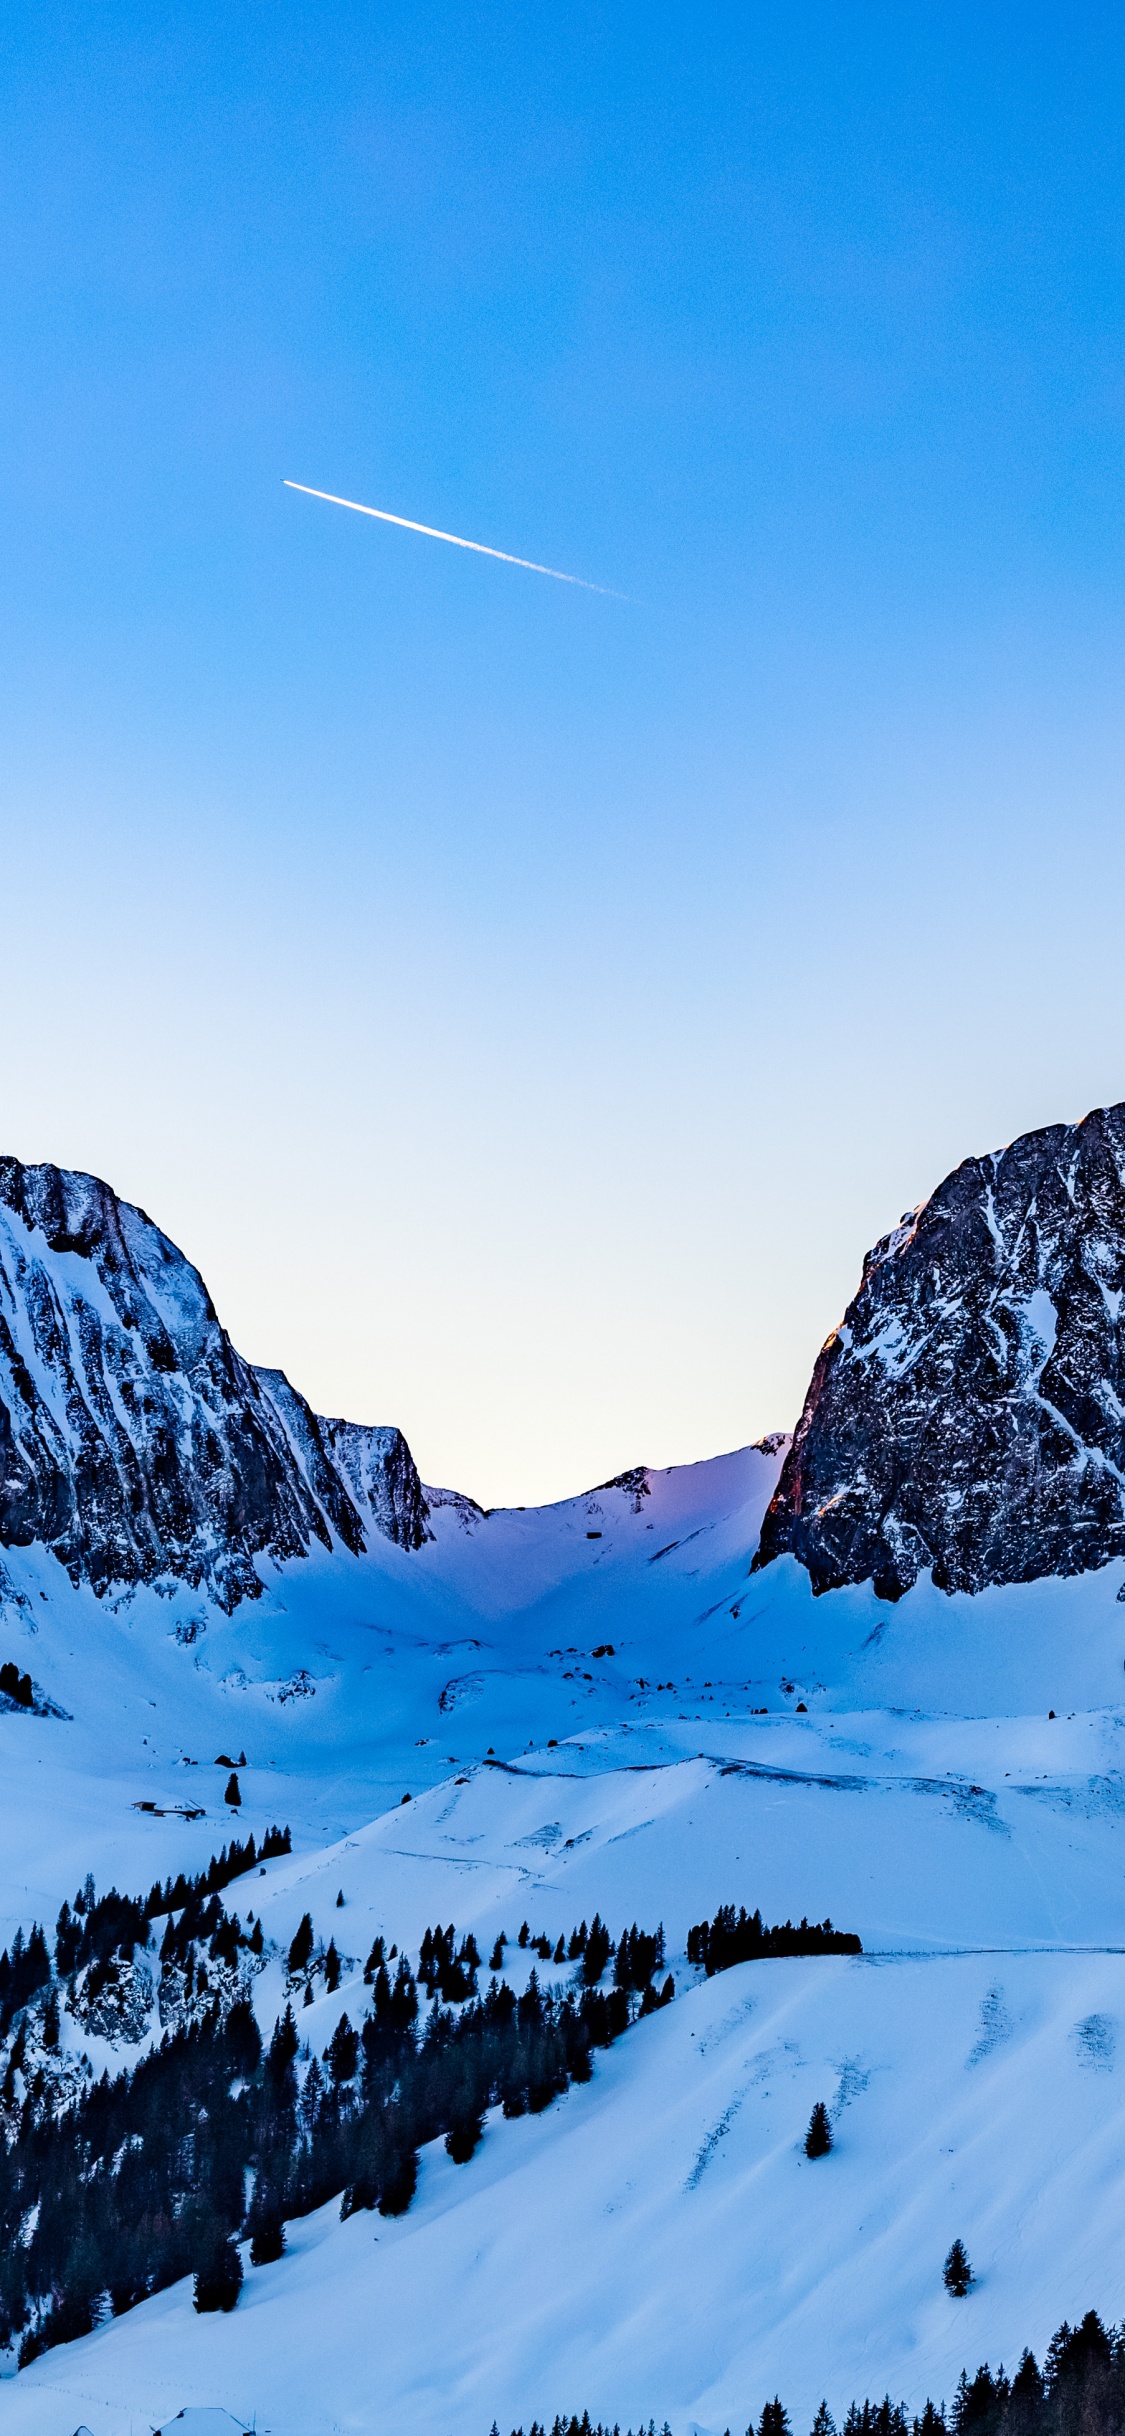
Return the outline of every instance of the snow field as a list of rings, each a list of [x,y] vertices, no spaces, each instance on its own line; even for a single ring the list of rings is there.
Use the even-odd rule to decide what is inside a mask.
[[[234,2316],[197,2318],[186,2284],[31,2366],[5,2394],[6,2421],[21,2436],[46,2436],[70,2416],[109,2436],[190,2403],[229,2399],[272,2436],[332,2429],[477,2432],[583,2406],[621,2420],[666,2411],[675,2429],[742,2427],[776,2389],[806,2426],[823,2392],[839,2416],[855,2392],[950,2396],[962,2363],[1016,2358],[1025,2339],[1042,2346],[1063,2313],[1121,2312],[1125,2155],[1121,2070],[1125,2029],[1125,1956],[1020,1955],[753,1963],[717,1978],[634,2030],[544,2117],[509,2124],[494,2116],[472,2164],[454,2168],[439,2145],[424,2153],[419,2195],[406,2219],[357,2216],[341,2226],[334,2207],[293,2228],[290,2255],[275,2267],[251,2272]],[[963,2304],[941,2288],[941,2261],[955,2232],[965,2239],[979,2282]],[[810,2165],[801,2142],[815,2098],[829,2102],[837,2141],[831,2156]]]
[[[26,1606],[5,1605],[0,1645],[73,1714],[69,1724],[0,1713],[1,1934],[55,1914],[88,1873],[132,1893],[275,1821],[294,1830],[294,1854],[231,1886],[229,1907],[258,1910],[279,1954],[254,1984],[266,2032],[285,1998],[282,1955],[304,1910],[349,1960],[339,1991],[297,2011],[301,2036],[321,2054],[342,2011],[363,2012],[362,1966],[376,1932],[414,1952],[427,1924],[474,1928],[485,1962],[497,1931],[567,1932],[581,1918],[666,1926],[677,2004],[635,2028],[542,2118],[490,2122],[468,2167],[429,2150],[408,2217],[339,2219],[335,2206],[291,2227],[288,2257],[251,2273],[234,2316],[198,2318],[182,2285],[5,2382],[3,2409],[17,2436],[140,2436],[188,2402],[228,2404],[267,2436],[330,2436],[336,2430],[481,2436],[565,2409],[736,2434],[776,2389],[806,2427],[823,2393],[838,2415],[864,2391],[948,2399],[960,2368],[1042,2346],[1064,2313],[1125,2313],[1125,1772],[1122,1570],[950,1601],[923,1582],[893,1610],[857,1590],[814,1601],[792,1561],[749,1575],[758,1522],[780,1459],[752,1451],[525,1515],[435,1510],[435,1542],[411,1556],[386,1543],[361,1562],[320,1553],[269,1578],[264,1599],[228,1618],[184,1590],[112,1606],[75,1590],[40,1551],[5,1558]],[[687,1927],[727,1900],[859,1930],[865,1958],[758,1963],[700,1985],[681,1960]],[[964,2303],[943,2294],[940,2262],[960,2232],[981,2280]],[[816,2098],[833,2111],[837,2148],[813,2165],[800,2146]],[[246,1749],[240,1813],[225,1810],[218,1756]],[[196,1821],[138,1812],[139,1799],[205,1811]],[[532,1965],[511,1946],[506,1961],[517,1985]]]

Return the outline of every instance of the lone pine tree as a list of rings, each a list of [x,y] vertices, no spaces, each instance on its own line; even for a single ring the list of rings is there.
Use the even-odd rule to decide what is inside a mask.
[[[314,1939],[314,1933],[310,1914],[305,1912],[291,1942],[288,1955],[288,1972],[294,1977],[306,1969],[312,1954]]]
[[[974,2279],[970,2263],[963,2243],[958,2236],[953,2241],[945,2261],[943,2271],[943,2282],[948,2292],[955,2297],[966,2296]]]
[[[828,2154],[832,2147],[832,2137],[829,2117],[825,2104],[817,2100],[811,2115],[804,2143],[805,2155],[812,2160]]]

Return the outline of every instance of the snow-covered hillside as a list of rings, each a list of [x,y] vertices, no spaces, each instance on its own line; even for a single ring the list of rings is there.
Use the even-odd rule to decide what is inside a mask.
[[[186,2284],[23,2371],[5,2406],[17,2429],[55,2429],[63,2413],[116,2436],[127,2411],[157,2423],[185,2400],[225,2399],[279,2436],[333,2427],[480,2430],[585,2401],[615,2416],[667,2411],[675,2427],[740,2425],[778,2388],[807,2419],[824,2391],[839,2411],[857,2389],[950,2394],[964,2357],[1013,2355],[1091,2302],[1120,2310],[1125,2137],[1120,2091],[1125,2015],[1121,1725],[1108,1719],[941,1722],[841,1716],[695,1724],[653,1719],[446,1783],[326,1850],[270,1864],[257,1893],[268,1935],[283,1950],[305,1908],[358,1964],[376,1927],[413,1945],[436,1916],[475,1928],[480,1946],[526,1919],[553,1937],[599,1905],[614,1926],[664,1913],[680,1995],[671,2010],[639,2025],[544,2117],[490,2124],[468,2167],[427,2150],[418,2199],[401,2221],[326,2209],[292,2229],[289,2257],[250,2274],[233,2317],[196,2317]],[[698,1985],[681,1957],[686,1926],[726,1890],[760,1900],[770,1915],[825,1905],[863,1933],[863,1959],[750,1964]],[[356,1966],[298,2018],[314,2053],[366,1996]],[[955,2232],[965,2237],[980,2281],[964,2306],[942,2292],[940,2263]],[[812,2166],[801,2141],[815,2098],[830,2104],[837,2146]],[[284,1998],[279,1962],[257,1984],[258,2011],[268,2024]]]
[[[573,2405],[719,2430],[741,2424],[776,2387],[801,2411],[874,2387],[949,2394],[964,2356],[1011,2354],[1092,2301],[1112,2316],[1125,2306],[1116,2254],[1125,2225],[1125,2113],[1118,2098],[1125,2031],[1125,1787],[1120,1572],[953,1601],[921,1585],[892,1611],[859,1590],[815,1601],[788,1565],[747,1584],[752,1537],[780,1459],[775,1448],[524,1515],[435,1508],[435,1541],[412,1557],[386,1544],[359,1564],[325,1556],[279,1572],[262,1602],[177,1641],[180,1604],[142,1592],[115,1617],[32,1557],[18,1559],[31,1603],[12,1642],[71,1719],[0,1716],[9,1918],[49,1917],[86,1873],[130,1887],[206,1858],[236,1825],[292,1824],[297,1849],[255,1882],[255,1903],[280,1954],[305,1910],[353,1963],[299,2019],[313,2053],[367,2000],[358,1969],[376,1931],[410,1949],[435,1919],[513,1938],[522,1918],[554,1937],[599,1908],[612,1927],[664,1919],[679,1996],[671,2011],[639,2025],[542,2118],[491,2123],[468,2167],[426,2151],[418,2200],[399,2222],[329,2209],[293,2227],[288,2258],[252,2271],[233,2317],[197,2317],[183,2285],[23,2370],[4,2402],[17,2429],[55,2429],[61,2414],[117,2436],[128,2415],[158,2423],[185,2400],[227,2400],[279,2436],[336,2426],[481,2431]],[[726,1898],[857,1928],[863,1960],[751,1964],[703,1984],[682,1960],[687,1928]],[[980,2281],[963,2306],[941,2291],[940,2262],[955,2232],[966,2238]],[[810,2166],[799,2145],[815,2097],[828,2100],[840,2135],[832,2157]],[[254,1983],[267,2031],[284,2001],[279,1961]],[[240,1819],[224,1812],[225,1758],[246,1750]],[[1024,1714],[993,1713],[1004,1680],[1031,1690]],[[140,1799],[205,1810],[192,1820],[134,1809]]]
[[[418,1533],[369,1527],[377,1496],[366,1439],[307,1415],[361,1530],[307,1529],[299,1551],[253,1549],[261,1595],[231,1602],[227,1576],[188,1557],[116,1581],[34,1538],[5,1546],[0,1659],[31,1678],[33,1705],[0,1695],[0,1943],[55,1915],[87,1877],[135,1893],[274,1823],[291,1828],[294,1849],[230,1890],[262,1928],[252,2001],[267,2037],[287,1998],[285,1955],[304,1913],[342,1958],[338,1988],[315,1975],[297,2026],[311,2056],[371,2002],[362,1967],[376,1936],[411,1954],[436,1921],[474,1931],[482,1955],[526,1921],[555,1946],[581,1919],[664,1927],[676,2001],[630,2029],[545,2113],[508,2121],[496,2109],[469,2164],[427,2147],[414,2206],[398,2219],[328,2207],[290,2224],[288,2256],[249,2272],[236,2311],[197,2316],[185,2281],[41,2357],[4,2385],[3,2408],[17,2436],[132,2436],[191,2402],[225,2404],[266,2436],[324,2436],[339,2428],[479,2436],[571,2408],[722,2433],[781,2391],[803,2430],[823,2393],[839,2417],[855,2393],[951,2396],[960,2366],[1042,2345],[1063,2314],[1125,2312],[1125,1564],[950,1596],[922,1577],[892,1606],[865,1580],[818,1597],[792,1553],[750,1570],[788,1445],[783,1439],[676,1471],[638,1470],[550,1509],[485,1513],[454,1493],[418,1489]],[[708,1982],[685,1962],[687,1930],[726,1901],[857,1930],[864,1955],[747,1963]],[[155,2004],[116,2044],[61,2009],[61,2068],[121,2069],[160,2036]],[[273,1374],[255,1373],[286,1480],[310,1487],[305,1408]],[[35,1244],[73,1348],[90,1254]],[[964,2302],[944,2293],[940,2265],[955,2233],[965,2239],[979,2280]],[[837,2139],[827,2159],[806,2160],[802,2137],[815,2099],[828,2103]],[[523,1987],[532,1956],[509,1942],[503,1969]],[[574,1966],[537,1959],[542,1984],[563,1986]]]
[[[186,2284],[25,2370],[3,2404],[9,2425],[36,2436],[83,2419],[95,2436],[161,2420],[188,2400],[221,2400],[275,2436],[327,2429],[485,2430],[584,2401],[621,2420],[665,2409],[674,2427],[742,2428],[770,2393],[782,2392],[803,2428],[826,2392],[838,2416],[855,2390],[951,2397],[960,2365],[988,2354],[1015,2362],[1028,2333],[1042,2344],[1064,2310],[1118,2306],[1124,2136],[1116,2093],[1125,1960],[1018,1957],[750,1966],[716,1980],[636,2029],[545,2117],[491,2125],[473,2162],[457,2168],[435,2143],[410,2214],[396,2222],[326,2209],[294,2226],[287,2258],[251,2272],[232,2316],[196,2318]],[[941,2288],[941,2258],[955,2231],[965,2234],[980,2283],[965,2305]],[[838,2134],[832,2156],[811,2165],[801,2153],[805,2124],[818,2095],[830,2104]]]

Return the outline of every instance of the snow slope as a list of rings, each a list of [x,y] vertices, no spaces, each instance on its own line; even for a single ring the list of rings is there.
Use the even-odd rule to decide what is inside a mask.
[[[0,1936],[31,1912],[51,1918],[87,1872],[134,1887],[209,1856],[230,1829],[221,1798],[230,1771],[213,1766],[219,1753],[248,1754],[240,1775],[243,1827],[288,1822],[300,1838],[334,1839],[401,1797],[445,1777],[451,1764],[517,1748],[665,1705],[652,1686],[666,1682],[685,1649],[685,1616],[743,1580],[780,1455],[755,1450],[650,1478],[648,1492],[609,1490],[533,1514],[481,1515],[464,1503],[436,1508],[433,1542],[411,1552],[379,1537],[365,1557],[319,1550],[285,1567],[263,1567],[265,1595],[227,1615],[214,1599],[182,1583],[100,1600],[41,1548],[6,1553],[13,1596],[1,1602],[0,1657],[11,1657],[70,1717],[66,1723],[0,1712],[0,1817],[6,1852]],[[724,1627],[711,1621],[697,1632],[690,1659],[701,1685]],[[204,1810],[196,1821],[138,1813],[140,1801]],[[610,1641],[617,1655],[592,1659]]]
[[[1094,2301],[1119,2306],[1125,2120],[1117,2104],[1125,1957],[1018,1957],[743,1965],[638,2027],[544,2118],[491,2124],[472,2164],[454,2168],[439,2147],[426,2153],[417,2202],[399,2222],[327,2210],[295,2227],[288,2258],[250,2274],[233,2317],[196,2319],[184,2285],[27,2369],[4,2401],[9,2426],[39,2436],[82,2418],[97,2436],[163,2417],[186,2401],[226,2401],[277,2436],[317,2429],[482,2430],[585,2403],[622,2421],[666,2410],[675,2427],[740,2428],[779,2389],[805,2427],[825,2391],[839,2416],[854,2390],[950,2394],[963,2358],[1006,2356]],[[965,2304],[940,2287],[941,2258],[955,2231],[965,2234],[981,2283]],[[800,2144],[815,2097],[828,2099],[839,2134],[833,2155],[810,2166]]]
[[[665,1920],[678,2000],[598,2059],[593,2080],[537,2119],[492,2120],[470,2166],[428,2151],[414,2208],[399,2222],[327,2211],[292,2228],[288,2257],[251,2273],[232,2318],[196,2318],[186,2285],[45,2356],[3,2389],[12,2429],[131,2436],[189,2403],[224,2403],[275,2436],[324,2436],[337,2429],[478,2435],[568,2407],[720,2431],[740,2427],[779,2389],[804,2425],[823,2391],[838,2413],[863,2390],[949,2396],[963,2361],[1012,2356],[1088,2305],[1125,2314],[1125,1754],[1123,1568],[949,1599],[921,1581],[892,1609],[861,1585],[815,1600],[792,1558],[751,1579],[748,1566],[782,1455],[776,1446],[603,1489],[540,1512],[481,1515],[463,1501],[431,1504],[432,1542],[410,1553],[385,1540],[358,1559],[325,1550],[268,1573],[266,1595],[230,1615],[187,1587],[100,1603],[40,1550],[13,1554],[2,1645],[70,1717],[0,1713],[0,1810],[8,1922],[51,1917],[88,1871],[131,1889],[210,1855],[229,1834],[225,1760],[245,1749],[239,1828],[290,1823],[296,1848],[252,1883],[268,1937],[283,1947],[305,1909],[347,1957],[341,1989],[300,2013],[302,2035],[321,2053],[342,2010],[362,2009],[362,1963],[376,1929],[410,1948],[435,1919],[513,1937],[523,1918],[554,1937],[599,1908],[612,1927]],[[727,1899],[859,1929],[865,1957],[750,1965],[705,1984],[682,1961],[686,1928]],[[966,2239],[980,2282],[963,2304],[942,2292],[939,2265],[955,2232]],[[828,2101],[839,2135],[833,2156],[809,2165],[800,2143],[815,2098]],[[267,2030],[283,1998],[277,1960],[254,1985]],[[201,1808],[194,1820],[134,1808]]]

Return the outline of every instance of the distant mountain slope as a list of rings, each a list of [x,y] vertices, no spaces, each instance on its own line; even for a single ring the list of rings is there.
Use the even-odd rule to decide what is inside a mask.
[[[254,1559],[302,1557],[314,1540],[360,1553],[371,1528],[415,1548],[426,1535],[426,1506],[402,1433],[320,1420],[279,1372],[254,1369],[230,1345],[199,1274],[146,1216],[92,1176],[0,1159],[0,1548],[45,1544],[77,1583],[87,1582],[98,1592],[164,1579],[206,1589],[226,1611],[261,1589]]]
[[[789,1551],[806,1567],[816,1591],[869,1580],[881,1597],[896,1600],[926,1569],[946,1592],[1084,1572],[1125,1553],[1125,1103],[1019,1138],[1005,1150],[965,1162],[869,1254],[858,1293],[819,1357],[797,1431],[765,1519],[756,1569]]]

